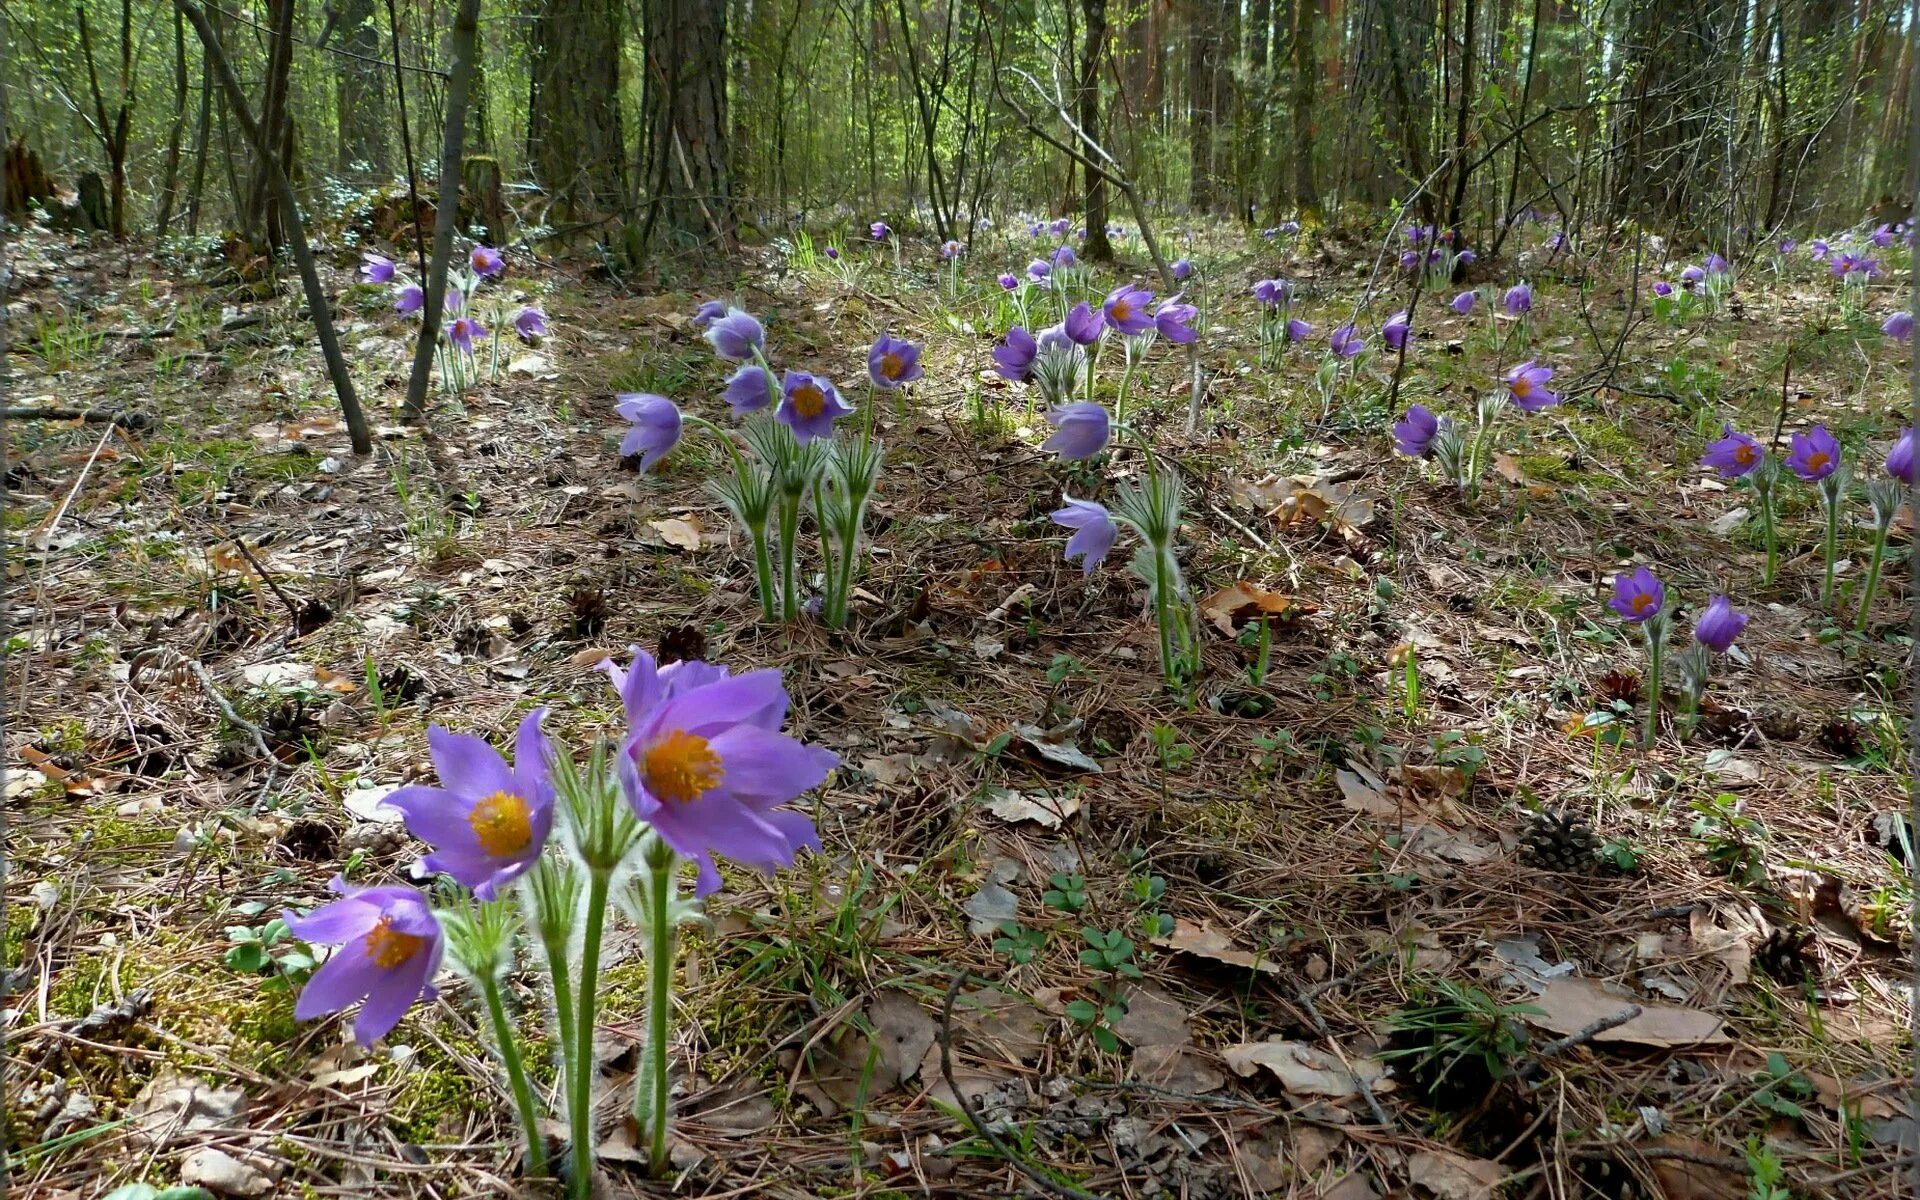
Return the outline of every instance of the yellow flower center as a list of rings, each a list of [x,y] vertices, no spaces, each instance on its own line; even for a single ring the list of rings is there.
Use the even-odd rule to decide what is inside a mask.
[[[1654,603],[1654,596],[1649,593],[1641,593],[1632,598],[1631,605],[1636,614],[1644,613]]]
[[[681,730],[674,730],[653,743],[644,753],[641,766],[644,783],[648,791],[662,801],[680,804],[691,803],[719,785],[724,773],[720,757],[711,747],[707,739]]]
[[[1132,310],[1130,302],[1124,299],[1114,301],[1112,308],[1112,315],[1117,322],[1124,322],[1130,318]]]
[[[1734,461],[1740,465],[1750,465],[1757,459],[1757,451],[1753,445],[1746,443],[1739,443],[1734,451]]]
[[[410,934],[392,929],[392,917],[382,917],[378,924],[365,937],[366,954],[381,969],[392,970],[406,963],[424,948],[428,939],[423,936]]]
[[[1821,451],[1812,451],[1805,458],[1808,471],[1817,471],[1824,467],[1830,459],[1830,455]]]
[[[481,847],[488,855],[496,857],[512,857],[525,851],[532,842],[533,836],[530,806],[521,796],[505,791],[497,791],[476,804],[468,816],[468,821]]]
[[[1520,398],[1529,397],[1534,387],[1531,380],[1524,375],[1516,378],[1511,385],[1513,395]]]
[[[898,380],[905,368],[904,358],[900,354],[893,352],[888,352],[882,356],[880,364],[881,375],[890,380]]]
[[[823,390],[815,384],[808,383],[795,387],[791,397],[791,402],[794,409],[802,418],[811,419],[819,416],[826,406],[826,398]]]

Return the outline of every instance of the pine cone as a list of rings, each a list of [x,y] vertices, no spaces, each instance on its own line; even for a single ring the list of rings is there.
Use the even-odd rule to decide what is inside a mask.
[[[1601,843],[1591,827],[1579,819],[1556,811],[1546,810],[1532,814],[1521,839],[1520,858],[1526,864],[1543,870],[1576,874],[1588,874],[1596,868]]]
[[[1744,741],[1752,731],[1753,727],[1747,713],[1736,709],[1714,709],[1700,713],[1697,731],[1699,739],[1729,745],[1736,745]]]
[[[687,624],[663,633],[659,642],[657,658],[659,665],[663,666],[679,661],[705,661],[709,650],[707,637],[704,631],[692,624]]]
[[[1818,741],[1821,748],[1838,758],[1850,760],[1860,757],[1864,750],[1866,729],[1849,716],[1840,716],[1825,722],[1818,731]]]
[[[585,639],[597,636],[604,627],[612,611],[612,607],[604,591],[590,584],[581,584],[573,589],[567,599],[570,632],[574,637]]]
[[[1798,924],[1772,930],[1755,956],[1755,962],[1767,975],[1782,983],[1797,984],[1820,974],[1813,931]]]
[[[1636,672],[1616,669],[1609,671],[1594,683],[1593,689],[1596,699],[1604,704],[1620,702],[1631,704],[1639,702],[1642,697],[1642,680]]]
[[[410,840],[403,825],[395,823],[363,823],[352,826],[340,841],[343,855],[350,855],[355,852],[363,852],[371,857],[382,858],[398,855],[406,851]]]
[[[1759,732],[1770,741],[1785,742],[1795,742],[1804,734],[1803,726],[1797,714],[1784,710],[1767,709],[1756,715],[1754,723]]]

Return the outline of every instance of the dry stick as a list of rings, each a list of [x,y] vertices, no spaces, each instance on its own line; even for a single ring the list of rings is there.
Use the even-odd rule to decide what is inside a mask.
[[[0,408],[0,417],[10,420],[70,420],[88,423],[111,423],[129,429],[141,429],[153,424],[149,414],[105,408],[31,407]]]
[[[1379,1125],[1387,1129],[1397,1128],[1396,1123],[1381,1105],[1368,1080],[1347,1061],[1324,1018],[1314,1003],[1314,997],[1351,981],[1390,956],[1390,952],[1377,952],[1347,974],[1321,983],[1298,993],[1297,998],[1309,1015],[1318,1034],[1332,1047],[1353,1080]]]
[[[1097,1196],[1053,1179],[1031,1166],[982,1119],[969,1096],[955,1081],[951,1064],[952,1014],[958,992],[969,977],[969,972],[961,967],[950,984],[943,1001],[938,1029],[942,1075],[969,1125],[1006,1161],[1023,1175],[1046,1190],[1067,1200],[1103,1200]]]
[[[225,532],[216,526],[214,530],[237,546],[244,558],[286,608],[297,624],[300,616],[300,609],[255,556],[243,537]]]
[[[1536,1053],[1536,1057],[1522,1069],[1522,1075],[1535,1074],[1544,1070],[1544,1060],[1590,1042],[1600,1034],[1628,1023],[1641,1015],[1643,1011],[1638,1004],[1629,1004],[1616,1013],[1597,1019],[1574,1033],[1543,1045]]]
[[[353,452],[363,455],[372,453],[372,443],[366,418],[358,400],[333,324],[330,309],[307,238],[296,194],[278,158],[251,111],[218,38],[203,12],[190,0],[174,0],[178,10],[192,23],[216,72],[242,130],[269,173],[281,205],[293,252],[324,357],[348,428]]]
[[[421,313],[422,320],[409,379],[405,405],[406,421],[417,424],[425,418],[429,378],[439,335],[447,273],[457,215],[465,130],[464,121],[475,61],[479,0],[461,0],[453,26],[450,45],[452,60],[447,95],[433,255]]]

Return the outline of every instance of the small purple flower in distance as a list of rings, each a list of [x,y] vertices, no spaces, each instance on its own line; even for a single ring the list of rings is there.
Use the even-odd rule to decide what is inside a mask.
[[[1810,430],[1793,434],[1791,441],[1791,452],[1785,461],[1786,467],[1806,482],[1816,482],[1832,475],[1837,471],[1841,460],[1841,450],[1837,440],[1822,424],[1817,424]]]
[[[616,413],[633,424],[622,441],[620,449],[623,456],[641,455],[639,469],[643,474],[675,447],[682,434],[682,419],[680,411],[672,401],[660,395],[627,393],[616,396]]]
[[[1409,314],[1403,310],[1391,315],[1383,327],[1383,339],[1389,348],[1398,351],[1404,348],[1410,331]]]
[[[455,289],[446,292],[443,297],[443,315],[460,313],[464,308],[465,298],[463,293]]]
[[[394,791],[383,802],[401,812],[409,833],[436,848],[420,864],[428,871],[445,873],[484,901],[492,899],[536,862],[551,832],[555,794],[548,776],[548,762],[552,752],[540,726],[546,710],[540,707],[527,715],[517,729],[514,766],[509,766],[501,755],[481,737],[453,733],[437,725],[429,726],[428,743],[441,786],[408,786]]]
[[[962,254],[964,247],[958,240],[948,240],[941,245],[939,252],[943,261],[954,261]]]
[[[1856,270],[1860,259],[1850,252],[1842,252],[1833,255],[1829,261],[1830,272],[1836,277],[1844,277]]]
[[[1044,281],[1050,277],[1052,269],[1050,263],[1042,259],[1036,259],[1029,263],[1027,270],[1028,277],[1036,283]]]
[[[1891,247],[1894,243],[1896,236],[1895,232],[1889,224],[1883,223],[1875,229],[1871,235],[1871,241],[1876,247],[1883,248]]]
[[[1346,323],[1336,328],[1330,338],[1330,347],[1337,356],[1343,359],[1350,359],[1361,353],[1365,348],[1365,341],[1352,323]]]
[[[1665,605],[1665,586],[1644,564],[1630,575],[1620,574],[1614,578],[1614,597],[1607,602],[1628,623],[1641,624],[1657,616]]]
[[[833,261],[837,261],[841,255],[840,251],[837,247],[829,245],[824,250],[825,257]]]
[[[1560,403],[1562,397],[1545,387],[1555,373],[1554,368],[1537,365],[1532,359],[1516,365],[1505,377],[1512,403],[1526,412],[1538,412]]]
[[[923,374],[920,362],[921,348],[913,343],[883,333],[873,343],[868,356],[869,376],[875,386],[883,390],[891,390],[921,378]]]
[[[1431,444],[1440,429],[1439,418],[1423,405],[1414,404],[1401,420],[1394,423],[1392,430],[1396,448],[1400,453],[1417,458],[1426,458],[1431,452]]]
[[[1880,329],[1885,335],[1903,343],[1912,339],[1914,319],[1911,311],[1899,310],[1887,317]]]
[[[1271,240],[1277,237],[1280,232],[1280,227],[1265,228],[1261,230],[1261,236],[1266,239]]]
[[[622,787],[632,808],[675,852],[699,865],[695,893],[704,897],[718,890],[722,882],[712,857],[717,854],[765,872],[791,863],[800,849],[820,847],[813,823],[804,814],[784,807],[821,783],[839,761],[837,755],[779,732],[789,706],[779,670],[767,669],[732,675],[726,668],[687,660],[660,669],[646,652],[635,647],[633,667],[624,672],[609,664],[606,671],[620,693],[631,731],[618,762]]]
[[[720,398],[729,404],[734,415],[739,416],[766,408],[775,402],[775,385],[773,377],[767,369],[756,363],[748,363],[740,366],[729,378]]]
[[[395,263],[384,256],[368,252],[364,255],[363,263],[359,271],[359,278],[361,282],[369,284],[385,284],[393,279],[395,272]]]
[[[1734,609],[1728,596],[1716,595],[1711,598],[1708,606],[1696,621],[1694,632],[1696,641],[1716,652],[1725,653],[1746,627],[1750,619],[1748,615]]]
[[[1407,250],[1402,253],[1399,259],[1399,266],[1404,270],[1412,271],[1418,268],[1422,261],[1421,256],[1417,251]]]
[[[1019,277],[1009,272],[1003,272],[997,277],[997,281],[1004,290],[1011,291],[1021,286],[1021,281]]]
[[[1914,428],[1904,428],[1885,459],[1885,468],[1889,475],[1911,487],[1915,482],[1915,461]]]
[[[355,1041],[366,1048],[391,1031],[416,1000],[436,994],[431,982],[439,966],[443,951],[442,930],[423,893],[408,885],[354,888],[337,875],[329,887],[343,897],[302,917],[285,910],[282,917],[291,935],[309,944],[339,947],[306,983],[295,1005],[294,1018],[304,1021],[343,1010],[364,999],[365,1004],[353,1025]]]
[[[1460,265],[1470,265],[1477,261],[1477,252],[1469,248],[1463,248],[1456,254],[1456,262]]]
[[[484,277],[496,276],[504,270],[504,258],[498,250],[482,245],[475,245],[470,254],[470,263],[475,274]]]
[[[1044,417],[1057,431],[1040,447],[1044,451],[1052,451],[1069,460],[1086,459],[1100,452],[1109,442],[1111,427],[1110,417],[1103,406],[1090,402],[1075,402],[1051,408]]]
[[[1557,231],[1548,238],[1547,247],[1550,251],[1555,252],[1562,250],[1567,244],[1567,235],[1561,231]]]
[[[474,343],[489,336],[488,331],[477,319],[461,315],[448,325],[447,334],[449,342],[465,354],[471,355],[474,351]]]
[[[1783,256],[1791,253],[1798,247],[1798,242],[1793,239],[1782,239],[1778,245],[1778,252]]]
[[[531,342],[549,335],[550,330],[545,314],[538,306],[529,305],[521,309],[514,319],[514,326],[519,337],[524,341]]]
[[[1508,289],[1504,296],[1504,307],[1508,313],[1516,315],[1530,312],[1533,304],[1533,292],[1529,284],[1523,281]]]
[[[1730,265],[1724,257],[1717,253],[1711,253],[1705,261],[1704,266],[1704,271],[1707,276],[1724,275],[1729,273]]]
[[[764,346],[765,332],[760,322],[745,311],[729,306],[722,315],[710,321],[704,334],[718,356],[729,361],[745,361],[752,358]]]
[[[690,322],[695,329],[704,330],[716,320],[726,315],[730,307],[726,302],[718,300],[710,300],[700,304]]]
[[[885,222],[876,220],[869,225],[870,238],[875,241],[884,241],[891,235],[891,229]]]
[[[1062,244],[1051,255],[1052,266],[1056,269],[1068,269],[1074,267],[1078,261],[1077,256],[1070,246]]]
[[[1029,223],[1028,228],[1029,236],[1034,239],[1039,239],[1045,234],[1046,228],[1044,224],[1038,221]]]
[[[1305,341],[1312,336],[1312,326],[1304,320],[1296,317],[1288,320],[1285,329],[1285,333],[1288,340],[1296,343]]]
[[[1691,290],[1705,280],[1707,272],[1701,267],[1696,265],[1689,265],[1681,272],[1680,277],[1683,286]]]
[[[1199,315],[1196,306],[1180,302],[1176,297],[1160,304],[1154,313],[1153,324],[1159,334],[1175,344],[1189,344],[1197,340],[1197,333],[1191,326],[1191,322]]]
[[[1452,311],[1464,316],[1472,314],[1477,304],[1477,292],[1473,290],[1468,290],[1460,293],[1453,298],[1449,305]]]
[[[1705,452],[1699,461],[1702,465],[1714,468],[1723,478],[1732,479],[1747,475],[1759,467],[1765,456],[1762,446],[1751,436],[1734,430],[1730,423],[1724,423],[1722,437],[1708,444]]]
[[[853,407],[844,401],[830,380],[804,372],[788,371],[783,378],[782,397],[775,418],[789,426],[798,442],[804,444],[816,438],[831,438],[834,420],[854,412]]]
[[[1103,303],[1102,312],[1105,323],[1125,336],[1135,336],[1154,326],[1149,309],[1154,297],[1152,293],[1131,284],[1124,283],[1114,289]]]
[[[1291,295],[1291,286],[1286,280],[1278,279],[1259,280],[1252,285],[1252,293],[1257,300],[1269,307],[1277,307],[1287,302]]]
[[[1064,556],[1069,562],[1079,559],[1085,575],[1090,575],[1111,552],[1118,530],[1107,509],[1098,503],[1063,497],[1064,506],[1049,515],[1053,522],[1075,531],[1068,540]]]
[[[1655,296],[1663,298],[1670,297],[1674,291],[1672,284],[1666,281],[1662,280],[1653,282],[1651,290]]]
[[[1022,327],[1015,326],[1008,330],[1005,341],[991,352],[996,372],[1008,380],[1018,382],[1027,378],[1038,349],[1034,336]]]
[[[1185,281],[1194,273],[1194,267],[1189,259],[1182,256],[1169,266],[1170,274],[1175,281]]]
[[[1068,312],[1063,329],[1072,341],[1081,346],[1089,346],[1099,340],[1103,329],[1102,316],[1094,312],[1087,303],[1081,302]]]
[[[1817,261],[1823,260],[1828,257],[1830,250],[1829,243],[1822,239],[1813,239],[1809,244],[1809,251],[1810,257]]]
[[[395,289],[394,309],[398,314],[409,315],[420,311],[424,305],[424,290],[419,284],[407,283]]]
[[[1051,222],[1049,228],[1052,235],[1058,237],[1066,235],[1072,226],[1071,219],[1064,217],[1055,219]]]

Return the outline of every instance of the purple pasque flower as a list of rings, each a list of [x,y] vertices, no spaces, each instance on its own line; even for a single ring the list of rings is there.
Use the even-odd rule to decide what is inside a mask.
[[[1012,291],[1021,286],[1021,278],[1010,272],[1003,272],[997,277],[997,281],[1004,290]]]
[[[1335,329],[1330,338],[1330,347],[1337,356],[1343,359],[1350,359],[1361,353],[1365,348],[1365,340],[1358,332],[1354,324],[1346,323]]]
[[[682,433],[682,416],[677,406],[666,397],[654,394],[627,393],[616,396],[616,413],[633,424],[622,440],[620,450],[623,456],[641,455],[639,469],[643,474],[675,447]]]
[[[1881,326],[1881,330],[1885,335],[1902,342],[1910,341],[1913,334],[1914,317],[1911,311],[1901,310],[1889,315]]]
[[[1545,387],[1555,373],[1555,368],[1535,364],[1532,359],[1516,365],[1505,377],[1511,403],[1527,412],[1537,412],[1561,403],[1561,396]]]
[[[1397,263],[1403,270],[1412,271],[1417,270],[1422,262],[1422,254],[1412,249],[1402,252]]]
[[[393,309],[399,314],[408,315],[418,312],[424,307],[424,291],[420,284],[408,283],[395,288]]]
[[[513,323],[518,335],[523,341],[532,342],[537,339],[547,337],[550,331],[546,315],[538,306],[529,305],[522,308],[515,317]]]
[[[1876,247],[1883,248],[1891,247],[1894,243],[1896,236],[1895,232],[1891,225],[1883,223],[1876,228],[1870,236],[1870,240]]]
[[[703,334],[718,356],[729,361],[744,361],[754,358],[764,347],[765,335],[764,328],[756,318],[742,310],[729,306],[722,314],[709,322]]]
[[[1080,346],[1090,346],[1099,340],[1103,330],[1102,316],[1094,312],[1086,302],[1079,302],[1067,315],[1063,325],[1067,337]]]
[[[1059,217],[1050,222],[1049,229],[1052,236],[1058,237],[1065,236],[1072,227],[1072,219],[1065,217]]]
[[[470,253],[470,265],[475,274],[484,277],[494,277],[504,270],[504,258],[498,250],[482,245],[476,245]]]
[[[1651,290],[1655,296],[1663,298],[1670,297],[1674,291],[1673,285],[1667,281],[1662,280],[1653,282]]]
[[[1037,240],[1046,234],[1046,225],[1041,222],[1035,221],[1028,224],[1028,232],[1030,237]]]
[[[1730,271],[1730,265],[1724,257],[1717,253],[1711,253],[1705,261],[1704,266],[1704,274],[1708,276],[1727,275]]]
[[[517,729],[513,767],[481,737],[453,733],[437,725],[429,727],[428,742],[441,787],[408,786],[391,793],[383,803],[400,811],[410,834],[435,848],[421,862],[425,870],[447,874],[487,902],[537,862],[552,827],[555,794],[549,778],[550,746],[540,727],[546,710],[540,707],[527,715]]]
[[[802,847],[820,848],[814,825],[804,814],[784,807],[819,785],[839,762],[838,755],[779,732],[789,706],[779,670],[767,669],[732,675],[727,668],[691,659],[659,668],[647,652],[635,646],[632,668],[605,667],[622,699],[631,730],[618,760],[622,788],[635,812],[674,852],[698,865],[696,894],[704,898],[722,885],[714,859],[717,854],[765,872],[790,864]]]
[[[1694,633],[1696,641],[1716,652],[1725,653],[1746,627],[1750,620],[1749,616],[1734,609],[1728,596],[1715,594],[1695,624]]]
[[[1470,265],[1477,261],[1477,252],[1469,248],[1463,248],[1456,254],[1456,262],[1463,266]]]
[[[1749,435],[1735,431],[1729,422],[1724,424],[1722,437],[1708,444],[1705,452],[1699,461],[1702,465],[1712,467],[1725,479],[1742,477],[1758,469],[1765,456],[1760,443]]]
[[[1631,574],[1618,574],[1614,580],[1614,597],[1608,601],[1609,606],[1629,623],[1640,624],[1650,620],[1661,612],[1665,603],[1665,585],[1643,564]]]
[[[359,270],[359,279],[362,283],[379,285],[390,282],[394,277],[396,268],[394,262],[384,256],[368,252],[363,257],[363,262]]]
[[[466,301],[465,293],[457,289],[450,289],[443,296],[443,315],[460,313],[464,309]]]
[[[1504,294],[1503,303],[1507,313],[1515,315],[1529,313],[1533,305],[1533,292],[1529,283],[1522,281],[1509,288]]]
[[[1398,351],[1405,347],[1410,331],[1410,323],[1408,311],[1402,310],[1391,315],[1383,326],[1383,339],[1389,348]]]
[[[1130,283],[1123,283],[1114,289],[1103,303],[1102,314],[1107,325],[1126,336],[1138,335],[1153,327],[1153,320],[1149,308],[1154,298],[1153,294]]]
[[[355,1041],[366,1048],[391,1031],[414,1002],[436,995],[431,982],[441,962],[443,947],[442,929],[421,891],[407,884],[356,889],[337,876],[328,887],[343,897],[302,917],[286,910],[281,914],[290,934],[306,943],[339,947],[305,984],[294,1008],[295,1019],[303,1021],[342,1011],[365,999],[353,1027]]]
[[[462,315],[451,322],[446,330],[449,342],[463,353],[470,355],[474,352],[474,342],[488,338],[489,333],[477,318]]]
[[[1451,310],[1462,316],[1469,315],[1476,309],[1478,295],[1476,290],[1468,290],[1458,294],[1448,303]]]
[[[1252,285],[1252,293],[1259,302],[1271,308],[1280,306],[1289,302],[1292,296],[1292,286],[1288,281],[1281,279],[1268,279],[1259,281]]]
[[[834,420],[854,412],[854,407],[844,401],[831,381],[824,377],[790,370],[786,372],[782,382],[782,396],[775,417],[790,428],[798,441],[804,444],[816,438],[831,438]]]
[[[1084,575],[1090,575],[1110,553],[1119,530],[1106,508],[1095,502],[1078,500],[1063,495],[1064,506],[1049,515],[1053,522],[1075,531],[1068,539],[1064,556],[1069,563],[1079,559]]]
[[[775,384],[771,371],[756,363],[742,364],[728,379],[720,397],[728,404],[736,417],[766,408],[775,402]]]
[[[1111,419],[1103,406],[1092,402],[1074,402],[1051,408],[1044,417],[1057,431],[1040,447],[1044,451],[1052,451],[1069,460],[1087,459],[1100,452],[1108,443],[1111,432]]]
[[[1782,239],[1778,244],[1778,253],[1783,256],[1790,254],[1797,248],[1798,244],[1797,240],[1791,239]]]
[[[1285,327],[1285,334],[1289,342],[1299,343],[1308,340],[1312,335],[1312,326],[1302,318],[1290,318]]]
[[[1841,460],[1841,448],[1836,438],[1821,424],[1816,424],[1811,430],[1795,433],[1791,440],[1791,451],[1785,461],[1785,466],[1804,481],[1811,483],[1826,479],[1838,470]]]
[[[1190,324],[1198,315],[1197,306],[1181,302],[1177,296],[1159,304],[1153,315],[1153,326],[1161,336],[1176,344],[1189,344],[1197,340],[1197,333]]]
[[[1809,244],[1809,256],[1816,261],[1826,260],[1830,252],[1830,245],[1826,240],[1815,238]]]
[[[1885,468],[1889,475],[1911,487],[1915,484],[1916,468],[1913,427],[1906,427],[1902,432],[1889,452],[1885,461]]]
[[[728,313],[731,307],[727,302],[719,300],[709,300],[700,304],[690,321],[695,329],[704,330]]]
[[[902,339],[897,339],[883,332],[873,343],[867,360],[869,377],[875,386],[883,390],[890,390],[922,378],[923,373],[920,361],[921,347]]]
[[[1182,257],[1171,264],[1169,270],[1172,277],[1175,281],[1184,281],[1192,275],[1195,268],[1189,259]]]
[[[1680,279],[1683,286],[1690,291],[1706,280],[1707,273],[1702,267],[1695,265],[1689,265],[1680,273]]]
[[[949,240],[942,243],[939,249],[939,253],[942,260],[951,262],[962,255],[964,249],[963,244],[956,240]]]
[[[824,248],[824,256],[831,261],[836,261],[840,258],[841,254],[840,250],[835,246],[830,245]]]
[[[1016,382],[1025,380],[1030,373],[1032,363],[1038,352],[1038,347],[1034,336],[1019,325],[1010,328],[1003,343],[991,352],[996,372],[1006,379]]]
[[[1440,428],[1439,418],[1422,404],[1413,404],[1403,418],[1391,426],[1396,448],[1400,453],[1417,458],[1426,458],[1431,452],[1431,445]]]
[[[876,220],[869,225],[870,238],[875,241],[883,241],[888,239],[892,232],[889,226],[883,221]]]
[[[1070,246],[1062,244],[1051,254],[1051,262],[1054,269],[1068,269],[1074,267],[1078,261],[1076,254]]]
[[[1036,259],[1029,263],[1027,271],[1028,278],[1037,283],[1047,280],[1051,276],[1052,266],[1048,261],[1043,259]]]

